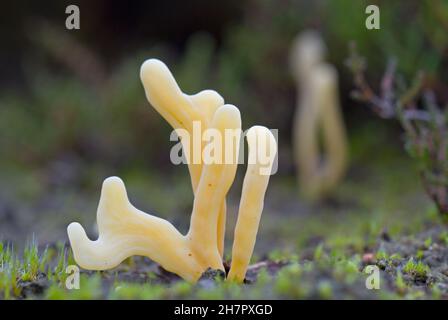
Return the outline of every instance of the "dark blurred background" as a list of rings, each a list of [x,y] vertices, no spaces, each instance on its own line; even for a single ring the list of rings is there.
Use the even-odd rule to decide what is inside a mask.
[[[169,160],[169,138],[170,126],[148,105],[139,78],[139,67],[145,59],[156,57],[168,64],[184,92],[193,93],[208,88],[217,90],[227,101],[240,107],[245,130],[255,123],[279,129],[279,172],[273,179],[267,204],[267,221],[317,211],[302,203],[297,194],[291,150],[291,121],[296,105],[296,88],[289,65],[289,54],[292,41],[300,32],[312,28],[320,32],[328,47],[328,60],[339,70],[341,102],[350,140],[351,167],[347,185],[339,190],[346,202],[354,187],[362,192],[359,182],[366,181],[366,191],[373,182],[364,177],[373,175],[375,165],[390,176],[389,170],[415,181],[412,185],[420,192],[415,170],[406,161],[399,127],[396,123],[379,120],[364,107],[351,100],[352,77],[344,65],[350,41],[356,41],[359,50],[369,61],[369,77],[377,81],[383,73],[388,57],[397,57],[399,70],[405,82],[420,70],[426,71],[425,81],[435,89],[441,100],[447,97],[448,0],[385,1],[331,0],[307,1],[303,0],[153,1],[86,1],[9,1],[1,4],[0,21],[0,238],[18,240],[29,238],[34,232],[41,241],[65,240],[65,226],[74,219],[92,226],[102,180],[111,174],[123,177],[128,186],[130,196],[136,206],[169,219],[186,231],[192,197],[186,167],[173,167]],[[68,4],[78,4],[81,14],[81,30],[67,30],[65,9]],[[378,4],[381,14],[381,30],[367,30],[365,9],[368,4]],[[354,195],[358,201],[378,202],[378,194],[367,191],[367,195]],[[362,208],[344,207],[342,211],[369,212]],[[239,198],[240,182],[233,191],[236,206]],[[297,230],[290,226],[289,231],[277,231],[296,234]],[[276,231],[269,230],[272,239]]]

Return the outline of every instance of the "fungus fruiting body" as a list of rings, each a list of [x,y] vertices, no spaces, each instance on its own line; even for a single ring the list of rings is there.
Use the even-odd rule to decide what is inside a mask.
[[[114,268],[125,259],[134,255],[147,256],[167,270],[177,274],[188,281],[195,282],[208,267],[224,271],[223,260],[224,239],[226,215],[226,195],[234,180],[237,168],[240,136],[242,134],[240,113],[237,107],[224,103],[223,98],[215,91],[205,90],[193,95],[186,95],[180,89],[171,73],[164,63],[155,59],[149,59],[142,65],[140,75],[148,101],[175,130],[185,130],[192,135],[194,123],[199,123],[202,130],[213,129],[223,137],[220,152],[223,158],[230,158],[234,161],[210,162],[188,162],[194,198],[189,232],[183,236],[170,222],[138,210],[129,201],[123,181],[117,177],[107,178],[103,184],[97,214],[99,236],[97,240],[91,241],[80,224],[75,222],[68,226],[68,234],[75,260],[81,267],[91,270],[104,270]],[[233,246],[232,262],[228,279],[239,282],[243,281],[254,247],[266,190],[277,150],[277,144],[271,132],[266,127],[254,126],[247,131],[248,150],[248,166],[244,180]],[[188,157],[192,155],[197,147],[201,152],[209,145],[202,141],[186,144],[181,139],[183,150]],[[262,143],[263,152],[269,156],[261,161],[258,155]],[[225,130],[233,130],[237,135],[231,136],[225,135]]]
[[[299,182],[303,195],[311,199],[318,199],[328,194],[338,184],[345,174],[347,163],[347,149],[346,134],[339,102],[337,72],[334,67],[324,62],[325,46],[318,34],[312,31],[307,31],[300,35],[294,44],[291,54],[291,62],[299,93],[293,127],[294,156],[298,172]],[[320,146],[320,135],[322,139],[322,153]]]

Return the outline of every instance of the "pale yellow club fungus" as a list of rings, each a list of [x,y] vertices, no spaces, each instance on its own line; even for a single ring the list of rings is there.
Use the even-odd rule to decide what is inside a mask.
[[[235,178],[239,147],[239,136],[226,136],[224,130],[236,130],[241,133],[241,119],[239,110],[233,105],[223,105],[223,99],[215,92],[210,90],[191,96],[183,95],[167,67],[159,60],[149,60],[142,65],[141,76],[148,99],[174,128],[185,128],[192,131],[191,122],[198,119],[207,127],[217,130],[223,139],[223,158],[228,154],[236,155],[235,161],[228,163],[203,163],[198,171],[189,166],[194,192],[194,200],[189,233],[183,235],[169,222],[136,209],[129,201],[123,181],[117,177],[110,177],[104,181],[97,213],[97,219],[99,235],[98,240],[90,241],[80,223],[73,223],[68,226],[68,234],[76,262],[83,268],[91,270],[105,270],[113,268],[129,257],[135,255],[147,256],[167,270],[177,274],[188,281],[195,282],[208,268],[224,270],[221,252],[218,247],[220,215],[222,211],[226,195]],[[257,126],[248,130],[249,163],[244,182],[233,248],[235,262],[232,262],[229,279],[243,281],[252,254],[270,172],[276,152],[276,142],[268,128]],[[258,157],[257,148],[260,141],[268,142],[268,156]],[[181,111],[176,105],[183,106]]]
[[[233,246],[231,267],[229,272],[228,279],[234,281],[241,282],[245,279],[245,275],[252,255],[255,244],[261,216],[264,204],[264,199],[268,184],[270,175],[277,151],[277,145],[274,137],[270,131],[264,127],[258,126],[254,126],[247,132],[247,139],[249,148],[248,165],[243,184],[238,216],[235,230]],[[266,149],[265,159],[261,162],[260,155],[256,153],[262,149]],[[268,148],[262,148],[264,144]]]
[[[149,59],[142,65],[140,75],[142,82],[144,86],[147,99],[160,115],[171,125],[173,129],[186,129],[191,136],[193,132],[193,122],[200,123],[202,132],[210,127],[210,123],[215,112],[220,106],[224,105],[224,100],[215,90],[204,90],[194,95],[188,95],[182,92],[170,71],[164,63],[157,59]],[[195,163],[193,157],[195,155],[193,151],[193,144],[183,147],[185,155],[191,159],[188,164],[193,190],[195,194],[202,172],[202,162]],[[221,205],[218,221],[218,228],[217,243],[220,254],[223,255],[225,235],[226,215],[226,200],[224,199]]]
[[[334,67],[324,62],[326,48],[318,33],[310,30],[300,35],[294,43],[291,54],[291,62],[299,93],[293,126],[293,140],[294,156],[298,172],[300,189],[303,195],[312,200],[317,200],[329,194],[338,185],[345,174],[348,162],[346,133],[339,101],[337,72]]]

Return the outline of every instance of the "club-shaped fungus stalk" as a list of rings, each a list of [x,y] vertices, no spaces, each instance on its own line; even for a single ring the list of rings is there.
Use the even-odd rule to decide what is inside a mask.
[[[331,65],[324,63],[325,46],[319,35],[313,31],[307,31],[300,35],[294,43],[291,54],[291,64],[297,84],[298,98],[293,127],[293,140],[294,156],[297,168],[300,188],[303,195],[312,200],[320,199],[330,193],[338,184],[345,174],[348,160],[346,134],[339,102],[337,72]]]
[[[135,255],[147,256],[167,270],[177,274],[188,281],[195,282],[209,268],[223,270],[223,253],[226,212],[225,197],[234,180],[237,168],[240,136],[241,132],[241,117],[238,108],[232,105],[226,105],[219,94],[211,90],[204,90],[195,95],[186,95],[180,89],[168,68],[160,60],[150,59],[142,65],[140,74],[147,98],[154,107],[176,131],[182,129],[192,135],[195,124],[200,124],[201,130],[214,129],[222,138],[221,151],[222,159],[233,159],[233,161],[209,162],[188,162],[194,196],[194,200],[189,232],[184,236],[168,221],[143,212],[134,207],[129,201],[123,181],[117,177],[110,177],[104,181],[97,213],[97,219],[99,236],[97,240],[91,241],[80,224],[75,222],[68,226],[68,234],[76,262],[83,268],[91,270],[104,270],[113,268],[129,257]],[[240,282],[244,280],[245,273],[252,254],[266,190],[272,165],[277,149],[277,144],[270,131],[266,127],[256,126],[248,130],[249,162],[244,182],[233,248],[234,256],[229,278]],[[202,141],[187,143],[181,140],[183,149],[188,159],[198,146],[202,153],[208,145]],[[266,152],[266,148],[260,148],[260,140],[268,144],[267,157],[258,157],[258,150]],[[226,130],[237,132],[236,136],[226,135]]]
[[[239,282],[243,281],[252,255],[255,244],[260,220],[263,209],[265,192],[266,192],[277,149],[276,141],[271,132],[264,127],[258,126],[254,126],[247,132],[247,139],[249,148],[248,163],[248,167],[244,179],[242,193],[237,221],[235,229],[232,253],[232,259],[231,268],[228,276],[229,280],[233,280]],[[261,162],[257,151],[264,148],[258,148],[259,144],[267,146],[266,161]]]

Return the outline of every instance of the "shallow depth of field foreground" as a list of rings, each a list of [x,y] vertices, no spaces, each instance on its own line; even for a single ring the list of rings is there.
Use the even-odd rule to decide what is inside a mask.
[[[171,3],[136,1],[130,4],[102,1],[82,1],[68,14],[64,2],[49,6],[6,4],[0,14],[0,39],[4,45],[0,51],[0,299],[440,299],[448,299],[448,3],[442,0],[377,1],[367,11],[370,1],[201,1],[175,1]],[[211,141],[178,140],[172,132],[192,134],[195,123],[201,125],[200,133],[211,129],[219,133],[234,128],[241,139],[224,138],[211,155],[238,155],[244,145],[244,163],[178,163],[178,152],[210,151]],[[248,158],[256,156],[260,138],[270,144],[264,158],[248,164]],[[414,22],[403,29],[401,16]],[[73,26],[79,8],[80,28]]]

